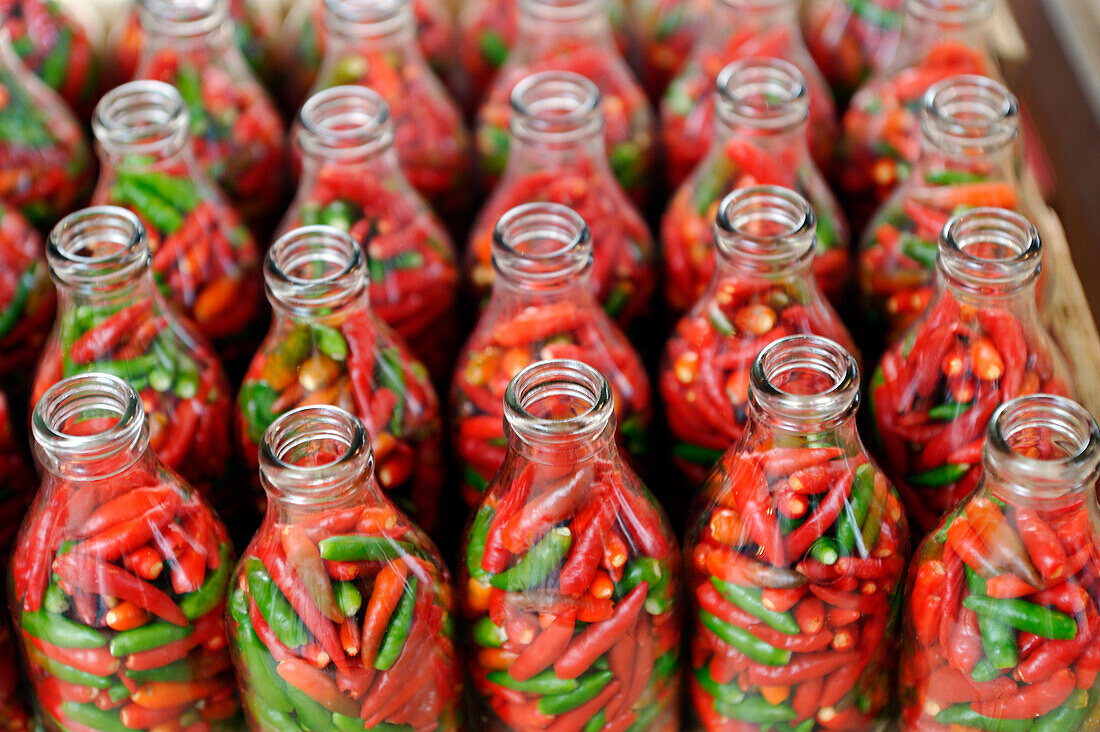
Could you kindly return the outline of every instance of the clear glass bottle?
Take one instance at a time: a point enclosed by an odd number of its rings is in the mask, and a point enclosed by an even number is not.
[[[259,473],[268,496],[266,517],[244,554],[234,576],[229,601],[230,643],[251,728],[263,732],[283,732],[293,729],[428,729],[450,732],[459,729],[461,680],[455,649],[453,608],[454,592],[446,566],[431,540],[380,492],[374,478],[372,442],[361,421],[338,407],[314,405],[284,413],[264,432]]]
[[[1096,484],[1100,468],[1100,434],[1095,421],[1083,407],[1061,396],[1034,394],[1013,399],[995,411],[986,430],[982,475],[974,491],[925,538],[910,569],[903,635],[905,646],[901,671],[902,722],[905,730],[954,728],[1058,730],[1064,732],[1094,729],[1100,721],[1096,681],[1100,660],[1097,574],[1100,570],[1100,516],[1097,509]]]
[[[225,601],[235,557],[225,528],[205,501],[156,457],[150,446],[150,429],[140,397],[128,383],[104,373],[87,373],[67,378],[48,389],[36,404],[32,421],[34,447],[43,478],[33,506],[20,531],[9,572],[12,613],[37,706],[48,732],[78,729],[151,729],[160,724],[183,728],[200,722],[238,730],[242,725],[225,630]]]
[[[493,182],[505,169],[509,153],[512,90],[524,78],[541,71],[568,71],[580,74],[595,83],[601,96],[606,154],[616,177],[624,189],[640,204],[644,203],[654,154],[655,121],[644,92],[615,45],[608,16],[608,0],[517,0],[519,13],[516,52],[512,52],[482,99],[478,113],[477,142],[483,174]]]
[[[159,460],[209,497],[225,477],[230,457],[231,395],[224,371],[208,341],[164,299],[157,289],[151,267],[151,253],[143,225],[131,211],[115,207],[93,207],[70,214],[55,227],[47,243],[47,260],[59,296],[58,315],[34,377],[32,405],[38,403],[47,389],[65,377],[100,371],[125,379],[138,393],[148,418],[149,443]]]
[[[605,152],[599,92],[594,83],[573,72],[547,71],[528,76],[513,87],[510,152],[505,172],[474,222],[466,255],[469,274],[478,295],[487,295],[493,281],[492,242],[496,222],[509,210],[524,203],[549,202],[567,205],[591,225],[594,255],[594,280],[598,298],[610,316],[624,326],[648,310],[648,302],[656,283],[655,247],[647,225],[612,173]]]
[[[848,225],[841,207],[811,157],[806,142],[806,128],[809,123],[810,93],[804,78],[795,66],[775,58],[753,58],[731,63],[717,76],[714,130],[707,155],[675,192],[661,221],[661,235],[666,281],[666,299],[677,313],[688,309],[704,291],[715,268],[711,230],[720,202],[729,191],[757,185],[774,185],[790,188],[808,199],[814,210],[817,228],[816,251],[813,268],[817,283],[835,304],[840,305],[844,299],[850,266]]]
[[[924,96],[930,86],[952,76],[977,75],[999,78],[995,61],[987,46],[994,4],[993,0],[904,0],[904,14],[898,50],[883,70],[875,74],[857,91],[844,115],[836,168],[837,180],[855,222],[860,226],[909,174],[920,153],[920,119]]]
[[[504,397],[508,452],[466,531],[460,566],[461,605],[470,635],[467,663],[474,695],[470,721],[480,730],[512,730],[534,724],[574,730],[596,718],[616,730],[633,724],[644,730],[676,729],[679,723],[680,559],[675,537],[663,512],[638,478],[620,458],[615,442],[615,402],[610,385],[595,368],[574,360],[549,360],[529,365],[513,378]],[[563,694],[584,702],[577,707]]]
[[[672,80],[679,72],[703,31],[706,19],[710,12],[711,0],[633,0],[631,7],[634,29],[638,39],[640,58],[640,78],[651,99],[659,100]]]
[[[405,176],[446,221],[458,220],[466,211],[469,195],[471,153],[469,136],[458,107],[432,72],[414,39],[416,28],[410,0],[324,0],[328,45],[311,93],[342,85],[358,85],[373,89],[387,102],[393,116],[395,133],[394,142]]]
[[[724,67],[734,61],[752,57],[774,57],[791,63],[802,73],[809,91],[809,124],[806,129],[813,158],[822,170],[830,171],[837,132],[837,112],[828,85],[803,42],[797,18],[798,0],[713,0],[708,25],[680,72],[668,86],[660,105],[661,133],[666,159],[666,178],[671,187],[679,186],[705,156],[710,146],[713,130],[715,80]]]
[[[264,430],[280,415],[301,405],[324,404],[339,406],[362,419],[373,438],[379,483],[390,498],[429,532],[437,527],[440,488],[444,478],[439,403],[426,369],[409,353],[404,343],[374,313],[368,297],[367,276],[368,265],[358,244],[348,234],[328,226],[309,226],[292,230],[273,243],[264,265],[267,291],[274,313],[271,329],[248,368],[238,398],[238,431],[245,463],[254,474]]]
[[[314,94],[300,112],[295,141],[303,162],[298,191],[277,230],[281,234],[302,225],[326,224],[351,233],[369,258],[370,302],[380,317],[396,330],[439,380],[448,376],[457,340],[456,303],[459,275],[453,244],[439,219],[410,185],[403,172],[394,143],[395,121],[390,114],[391,107],[373,90],[356,86],[341,86]]]
[[[18,388],[22,384],[26,371],[32,367],[43,345],[55,312],[56,298],[45,261],[41,237],[18,211],[4,203],[0,203],[0,383]]]
[[[524,204],[507,212],[495,226],[492,245],[495,276],[490,300],[457,360],[452,384],[451,425],[455,433],[456,453],[462,465],[461,493],[468,504],[474,506],[505,458],[503,416],[505,392],[511,379],[524,367],[545,359],[568,358],[581,360],[602,372],[616,395],[618,438],[623,452],[640,458],[645,451],[651,412],[649,381],[638,353],[597,302],[592,282],[593,252],[590,232],[584,220],[567,206],[551,203]]]
[[[749,418],[750,368],[756,355],[768,344],[791,334],[813,334],[832,338],[855,354],[854,341],[810,274],[815,255],[815,217],[809,202],[795,192],[780,187],[754,186],[727,195],[720,204],[713,229],[714,246],[718,253],[708,287],[679,323],[666,345],[657,379],[674,443],[671,450],[673,461],[692,485],[699,486],[723,452],[739,439]]]
[[[834,95],[841,104],[846,104],[858,88],[875,72],[885,68],[897,50],[901,33],[903,0],[865,0],[856,4],[844,0],[809,0],[802,9],[802,30],[809,51],[828,82]]]
[[[37,227],[46,229],[67,213],[87,200],[93,183],[93,159],[82,129],[62,100],[23,65],[13,46],[10,33],[0,28],[0,99],[4,104],[0,111],[0,128],[4,131],[0,147],[0,166],[6,173],[0,180],[0,198],[16,208]]]
[[[880,338],[885,330],[887,343],[893,343],[927,307],[933,291],[932,283],[939,236],[948,219],[957,212],[974,207],[998,207],[1016,211],[1033,221],[1046,205],[1023,185],[1018,102],[1003,84],[981,76],[950,77],[930,87],[922,105],[921,153],[911,174],[876,212],[865,230],[858,254],[859,282],[865,318]]]
[[[750,417],[740,441],[722,457],[703,491],[702,509],[689,524],[685,550],[693,607],[691,631],[691,707],[697,724],[704,730],[764,730],[785,722],[788,729],[869,731],[886,729],[891,707],[900,608],[909,543],[907,523],[897,493],[863,447],[854,419],[859,401],[859,374],[855,359],[839,344],[818,336],[789,336],[767,346],[753,361],[749,385]]]
[[[189,117],[181,95],[174,87],[159,81],[134,81],[109,91],[97,106],[92,125],[101,157],[100,178],[92,198],[93,205],[116,205],[132,210],[142,223],[153,255],[152,266],[161,292],[196,323],[203,335],[215,343],[224,356],[244,355],[242,337],[255,330],[260,316],[261,295],[258,248],[254,239],[224,195],[198,166],[192,153]]]
[[[282,121],[273,102],[247,65],[239,47],[234,42],[227,0],[139,0],[139,11],[145,40],[134,78],[164,81],[178,88],[190,114],[193,151],[200,165],[228,196],[248,224],[262,233],[282,205],[285,186],[284,173],[284,133]]]
[[[933,297],[928,309],[884,355],[871,383],[871,405],[884,464],[898,485],[914,526],[926,532],[977,485],[980,473],[980,457],[986,423],[997,406],[1013,397],[1040,392],[1071,396],[1072,385],[1062,355],[1039,320],[1035,291],[1042,255],[1038,232],[1023,216],[1003,209],[971,209],[949,220],[939,241]]]

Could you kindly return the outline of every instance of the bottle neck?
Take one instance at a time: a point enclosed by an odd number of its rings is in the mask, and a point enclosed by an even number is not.
[[[307,226],[292,230],[279,238],[271,247],[265,259],[264,275],[266,291],[277,317],[284,321],[312,323],[340,323],[352,312],[370,312],[365,262],[363,253],[357,242],[347,233],[329,226]]]
[[[300,110],[295,140],[303,159],[303,172],[301,188],[317,185],[316,177],[321,168],[336,167],[355,170],[376,180],[383,180],[402,175],[394,141],[394,128],[389,104],[374,90],[359,86],[336,86],[313,94]]]
[[[162,166],[182,162],[189,143],[188,114],[179,92],[172,86],[161,81],[132,81],[108,92],[97,105],[92,122],[93,131],[105,162],[113,167],[128,168],[142,168],[158,165]]]
[[[517,83],[511,94],[511,126],[512,140],[510,146],[509,171],[534,172],[557,166],[589,173],[611,173],[606,158],[603,137],[604,122],[600,106],[600,94],[594,83],[582,76],[571,72],[550,71],[533,74]]]
[[[930,50],[948,42],[961,44],[991,62],[991,57],[987,43],[990,20],[993,14],[993,0],[905,0],[901,35],[898,45],[898,53],[887,71],[895,70],[923,60]],[[974,69],[975,73],[982,70]]]
[[[815,243],[816,223],[812,207],[801,195],[789,189],[773,186],[755,186],[731,193],[720,203],[714,231],[714,239],[717,252],[716,273],[711,282],[711,293],[720,296],[722,291],[748,279],[766,281],[774,285],[785,286],[792,294],[803,293],[810,295],[817,290],[811,273]]]
[[[516,48],[530,51],[567,41],[572,46],[601,46],[614,49],[614,40],[610,24],[607,0],[516,0],[518,4],[518,36]]]
[[[949,295],[962,304],[978,307],[987,307],[992,304],[1025,317],[1030,322],[1037,322],[1036,286],[1042,262],[1042,248],[1037,229],[1022,215],[1002,209],[981,208],[968,210],[949,220],[941,235],[937,259],[937,300]]]
[[[226,0],[139,0],[138,12],[140,23],[149,40],[145,45],[145,54],[159,46],[168,45],[181,49],[213,48],[228,51],[232,45],[232,25]]]
[[[359,73],[351,74],[357,69],[346,69],[349,79],[335,79],[334,84],[348,83],[366,72],[366,63],[378,63],[378,59],[356,58],[356,54],[367,52],[386,52],[388,61],[400,61],[406,63],[415,60],[423,60],[416,39],[416,24],[410,0],[324,0],[323,21],[328,32],[329,48],[326,57],[331,63],[330,71],[340,76],[340,64],[361,65]]]
[[[733,36],[744,37],[749,33],[756,35],[782,27],[786,27],[794,32],[789,39],[794,42],[802,42],[798,25],[798,0],[713,0],[711,22],[706,33],[707,45],[712,48],[722,48]]]

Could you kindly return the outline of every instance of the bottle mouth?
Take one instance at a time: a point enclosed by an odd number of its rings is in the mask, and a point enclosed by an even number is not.
[[[492,261],[496,272],[507,280],[539,288],[550,289],[574,280],[589,270],[593,260],[593,251],[589,228],[582,217],[569,207],[554,203],[531,203],[512,208],[501,217],[494,229],[492,247]]]
[[[525,442],[548,441],[586,441],[598,436],[611,424],[614,416],[614,404],[611,390],[604,376],[591,366],[575,360],[558,359],[538,362],[525,368],[514,377],[506,389],[504,402],[505,420],[510,430]]]
[[[1015,142],[1019,134],[1019,107],[1017,98],[1001,83],[986,77],[975,75],[959,75],[942,80],[929,88],[923,99],[921,115],[922,135],[934,146],[951,154],[963,154],[992,153]]]
[[[305,153],[328,156],[339,155],[353,156],[373,153],[391,146],[394,138],[394,128],[390,106],[375,90],[361,86],[345,85],[330,88],[316,93],[307,100],[299,114],[300,125],[298,133],[299,144]]]
[[[905,14],[928,23],[943,27],[965,27],[981,21],[991,16],[994,8],[993,0],[906,0],[904,8]]]
[[[765,347],[754,360],[750,372],[749,405],[767,418],[770,423],[787,424],[799,429],[811,424],[825,428],[834,426],[854,415],[859,399],[859,375],[856,360],[843,346],[827,338],[811,335],[794,335],[777,340]]]
[[[798,5],[798,0],[718,0],[719,3],[729,8],[743,12],[769,12],[781,9],[789,8],[793,10]]]
[[[325,24],[330,33],[347,38],[379,38],[388,36],[407,30],[412,30],[414,19],[410,3],[406,0],[324,0],[325,16]]]
[[[47,240],[46,254],[52,276],[60,284],[78,287],[101,287],[130,282],[144,273],[150,265],[151,255],[145,228],[138,218],[129,210],[114,206],[96,206],[77,211],[63,218],[52,230]]]
[[[272,245],[265,259],[264,274],[266,290],[272,302],[300,315],[314,315],[321,311],[337,309],[362,296],[366,288],[366,270],[361,246],[348,234],[331,226],[312,225],[293,229],[277,239]]]
[[[192,37],[208,34],[226,25],[230,20],[227,0],[139,0],[139,16],[143,27],[162,35],[177,37]]]
[[[791,63],[775,58],[748,58],[727,64],[716,79],[716,113],[721,121],[728,126],[747,126],[758,129],[771,130],[790,128],[806,122],[809,112],[809,91],[803,74]]]
[[[600,105],[600,94],[595,84],[579,74],[565,71],[546,71],[527,76],[516,84],[511,94],[511,127],[513,134],[524,139],[535,139],[546,142],[573,142],[579,138],[598,135],[604,126]]]
[[[285,505],[317,506],[352,497],[360,491],[363,484],[359,479],[365,475],[368,481],[373,474],[373,454],[369,438],[361,420],[339,407],[324,405],[299,407],[278,417],[266,430],[261,441],[259,459],[262,482],[272,498]]]
[[[111,153],[163,156],[177,152],[185,146],[189,135],[188,113],[180,93],[172,86],[164,82],[149,80],[140,80],[123,84],[106,93],[96,107],[92,122],[93,132],[98,142]]]
[[[562,22],[577,22],[592,18],[603,18],[607,12],[607,0],[519,0],[519,7],[521,16],[535,21]]]
[[[776,186],[754,186],[731,192],[720,202],[714,232],[715,246],[725,259],[733,261],[740,267],[761,273],[775,273],[812,261],[816,234],[816,222],[812,206],[804,197],[792,190]]]
[[[1033,283],[1038,278],[1042,260],[1042,248],[1038,231],[1028,219],[1013,211],[994,208],[974,208],[957,215],[947,222],[941,234],[939,245],[938,268],[955,288],[980,294],[1014,291]]]

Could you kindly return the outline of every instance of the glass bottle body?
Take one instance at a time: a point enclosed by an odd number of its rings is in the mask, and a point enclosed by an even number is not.
[[[22,373],[32,367],[45,340],[56,307],[56,298],[44,258],[42,239],[19,212],[5,204],[0,204],[0,382],[20,382]]]
[[[710,12],[710,0],[634,0],[631,10],[640,53],[640,79],[651,99],[659,100],[672,80],[679,73],[703,31],[705,20]]]
[[[1097,427],[1085,409],[1065,398],[1037,395],[1008,401],[990,420],[982,476],[972,494],[940,521],[937,530],[925,537],[910,567],[903,633],[905,647],[901,669],[902,721],[906,730],[955,725],[988,729],[1010,724],[1029,729],[1090,730],[1100,717],[1095,681],[1100,664],[1095,634],[1100,627],[1095,580],[1100,534],[1095,496]]]
[[[710,14],[710,27],[698,41],[680,72],[668,86],[660,105],[662,141],[666,158],[666,178],[670,186],[679,186],[706,155],[714,133],[715,81],[722,69],[732,62],[752,57],[773,57],[792,63],[802,74],[809,91],[809,124],[806,130],[812,156],[822,170],[830,171],[837,129],[835,103],[823,76],[814,63],[802,39],[797,19],[797,3],[792,0],[714,0]]]
[[[885,728],[892,691],[890,676],[895,662],[898,607],[908,551],[908,534],[904,513],[895,491],[862,446],[854,422],[859,387],[856,361],[835,342],[812,336],[793,336],[769,345],[752,366],[751,417],[738,443],[724,455],[709,478],[695,517],[689,524],[685,550],[693,606],[691,644],[691,709],[702,730],[763,729],[780,721],[801,729],[873,730]],[[861,698],[858,704],[841,704],[842,698]],[[773,694],[773,686],[784,687],[785,695]]]
[[[802,10],[802,27],[807,46],[815,62],[828,82],[838,102],[846,103],[856,91],[872,74],[885,68],[896,52],[901,33],[903,0],[872,0],[856,5],[840,0],[811,0]]]

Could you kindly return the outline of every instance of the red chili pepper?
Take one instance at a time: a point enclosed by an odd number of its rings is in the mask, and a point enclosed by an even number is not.
[[[990,577],[999,574],[1000,570],[989,555],[986,547],[966,516],[960,514],[955,516],[947,530],[947,540],[951,547],[967,565],[984,577]]]
[[[783,539],[787,556],[800,557],[836,520],[847,501],[850,493],[854,476],[854,472],[850,467],[836,482],[811,516]]]
[[[972,499],[966,506],[967,517],[989,553],[992,561],[1015,573],[1019,578],[1031,586],[1038,588],[1043,584],[1043,580],[1031,562],[1021,539],[1008,524],[999,507],[987,498],[979,496]]]
[[[580,597],[586,592],[596,572],[604,553],[604,535],[610,528],[615,518],[612,503],[596,498],[588,505],[592,507],[591,514],[582,530],[573,532],[575,539],[567,559],[559,574],[559,585],[562,592],[575,597]]]
[[[508,519],[502,530],[504,546],[514,554],[522,554],[555,524],[572,515],[588,494],[592,486],[593,476],[593,466],[583,466],[557,486],[543,487],[543,491],[533,498],[529,498],[519,511]]]
[[[642,581],[618,603],[612,618],[601,623],[591,625],[574,638],[567,649],[554,664],[555,671],[560,678],[575,678],[588,669],[593,661],[609,649],[619,637],[633,626],[644,603],[648,589],[647,583]]]
[[[1023,507],[1014,509],[1013,516],[1017,532],[1027,550],[1030,559],[1041,575],[1045,583],[1050,584],[1063,578],[1067,559],[1066,552],[1054,531],[1042,519],[1034,509]]]
[[[974,711],[985,716],[1003,719],[1031,719],[1046,714],[1061,705],[1069,696],[1075,687],[1075,678],[1072,671],[1063,668],[1045,679],[1021,687],[1010,696],[993,700],[975,702],[971,705]]]
[[[70,553],[58,557],[54,563],[54,569],[62,579],[72,587],[92,593],[126,600],[174,624],[183,626],[188,624],[187,618],[172,599],[162,591],[118,567],[100,561],[93,557]]]

